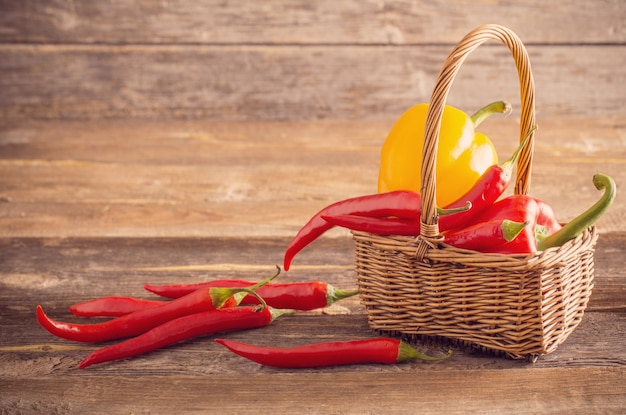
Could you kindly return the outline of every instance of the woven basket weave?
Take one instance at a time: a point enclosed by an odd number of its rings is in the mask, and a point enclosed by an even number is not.
[[[598,234],[593,226],[576,238],[559,247],[527,255],[486,254],[452,247],[443,243],[437,223],[435,176],[436,153],[443,109],[452,81],[469,53],[488,40],[499,40],[510,48],[519,74],[522,108],[520,134],[520,143],[535,124],[534,103],[534,83],[526,49],[513,31],[498,25],[486,25],[477,28],[462,39],[447,58],[437,80],[431,99],[426,124],[422,159],[422,192],[421,233],[418,237],[382,236],[361,232],[352,232],[355,243],[355,266],[360,297],[366,308],[370,327],[375,330],[410,335],[423,335],[479,347],[515,358],[524,358],[534,361],[540,355],[551,353],[564,341],[580,322],[592,290],[594,270],[593,253]],[[533,150],[532,136],[519,155],[514,193],[526,194],[528,190]]]

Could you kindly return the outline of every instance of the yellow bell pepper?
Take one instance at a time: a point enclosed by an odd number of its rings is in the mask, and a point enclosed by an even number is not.
[[[507,112],[511,109],[508,103],[499,101],[488,105],[477,112],[471,117],[460,110],[447,104],[444,108],[438,145],[436,165],[436,183],[437,205],[444,207],[455,201],[469,190],[488,167],[498,162],[497,154],[494,145],[486,135],[475,131],[475,127],[490,115],[497,112]],[[396,122],[389,133],[381,151],[378,192],[382,193],[397,190],[408,190],[420,192],[423,139],[428,108],[428,104],[418,104],[407,110]]]

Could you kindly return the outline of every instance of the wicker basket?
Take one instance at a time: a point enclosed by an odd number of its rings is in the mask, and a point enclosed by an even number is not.
[[[534,127],[534,84],[526,50],[517,36],[507,28],[496,25],[484,25],[469,33],[457,45],[444,63],[431,98],[425,131],[422,170],[422,192],[421,233],[418,237],[382,236],[361,232],[353,232],[355,243],[355,265],[360,296],[366,310],[370,327],[376,331],[406,335],[429,336],[533,361],[540,355],[552,353],[580,323],[593,287],[594,262],[593,255],[597,234],[593,226],[577,237],[560,247],[527,255],[486,254],[452,247],[443,243],[437,224],[435,177],[435,164],[442,113],[450,86],[461,65],[469,53],[488,40],[496,39],[508,46],[514,57],[520,81],[522,106],[520,140]],[[515,185],[515,193],[524,194],[528,191],[534,139],[530,138],[519,157]]]

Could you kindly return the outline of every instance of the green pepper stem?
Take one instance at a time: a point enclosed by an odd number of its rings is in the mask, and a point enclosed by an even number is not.
[[[538,250],[542,251],[548,248],[560,246],[579,235],[586,229],[596,222],[606,211],[612,203],[616,194],[616,184],[612,178],[603,174],[596,174],[593,178],[593,183],[598,190],[605,190],[603,196],[593,205],[588,209],[565,225],[558,231],[544,238],[540,238],[537,242]]]
[[[243,288],[219,288],[213,287],[209,290],[209,294],[214,305],[217,309],[221,308],[230,297],[234,297],[236,304],[240,304],[248,294],[255,296],[265,308],[267,306],[263,298],[256,293],[257,289],[265,285],[274,279],[280,274],[281,270],[280,266],[276,266],[277,270],[272,276],[252,286]]]
[[[532,135],[538,128],[536,125],[529,130],[524,138],[511,157],[500,164],[500,167],[508,172],[512,171],[521,151],[526,145]]]
[[[278,309],[271,307],[270,306],[271,316],[272,322],[281,316],[287,314],[294,314],[296,311],[292,309]]]
[[[436,209],[439,216],[447,215],[457,213],[468,211],[472,207],[472,203],[468,200],[465,205],[460,207],[454,208],[443,208],[437,207]]]
[[[486,119],[492,115],[496,113],[502,113],[507,115],[511,112],[512,108],[509,102],[503,101],[497,101],[489,104],[475,112],[471,117],[475,128],[482,123]]]
[[[517,222],[509,220],[503,220],[501,226],[501,227],[505,241],[510,242],[516,238],[528,224],[528,221],[524,222]]]
[[[423,353],[410,346],[409,344],[401,340],[398,346],[398,351],[397,362],[401,362],[405,361],[418,359],[428,361],[438,361],[448,359],[453,354],[450,350],[446,356],[438,357],[430,356]]]
[[[332,286],[328,285],[326,298],[327,300],[327,306],[329,306],[340,300],[357,295],[359,290],[354,290],[348,291],[339,289]]]

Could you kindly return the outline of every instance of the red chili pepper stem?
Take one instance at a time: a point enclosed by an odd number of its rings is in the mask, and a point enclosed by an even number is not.
[[[522,150],[526,145],[532,135],[539,127],[535,125],[529,130],[524,138],[511,157],[500,164],[500,167],[504,170],[510,175],[516,162]]]
[[[456,201],[447,206],[448,208],[461,206],[468,201],[472,201],[472,208],[468,211],[453,215],[447,215],[439,218],[439,227],[440,231],[444,231],[467,226],[468,223],[472,223],[476,217],[491,206],[503,195],[511,180],[513,168],[521,151],[529,140],[536,127],[533,127],[527,134],[511,157],[507,160],[499,164],[495,164],[488,168],[478,180],[471,189],[470,189]]]
[[[359,293],[358,290],[352,290],[348,291],[344,290],[328,285],[326,298],[327,300],[327,305],[329,306],[338,301],[347,298],[357,295]]]
[[[472,205],[471,201],[467,201],[464,206],[454,207],[444,208],[436,207],[437,213],[440,216],[444,216],[452,214],[465,212],[471,209]]]
[[[219,288],[213,287],[209,290],[209,294],[213,303],[217,309],[222,308],[225,303],[232,297],[237,304],[240,304],[248,294],[252,295],[259,300],[259,301],[263,306],[267,306],[265,300],[255,291],[259,288],[267,284],[274,279],[280,274],[281,270],[280,266],[276,266],[277,270],[275,274],[268,278],[256,284],[249,287],[225,288]]]
[[[507,115],[513,110],[509,102],[503,101],[497,101],[489,104],[475,112],[471,117],[474,125],[476,127],[482,123],[486,119],[490,116],[496,113],[502,113]]]
[[[542,251],[551,247],[555,247],[560,246],[579,235],[586,229],[597,221],[606,211],[611,205],[616,195],[616,184],[612,178],[604,174],[596,174],[593,178],[593,183],[597,190],[604,190],[604,193],[600,199],[588,209],[565,225],[558,231],[544,238],[539,238],[537,242],[538,250]]]
[[[506,242],[510,242],[516,238],[529,223],[528,221],[522,222],[517,222],[510,220],[503,220],[501,226],[503,238],[504,238]]]
[[[397,362],[401,362],[413,360],[434,361],[439,361],[449,359],[452,355],[452,350],[448,351],[448,354],[444,356],[438,357],[427,355],[421,352],[414,348],[404,341],[400,341],[398,347],[398,351]]]

